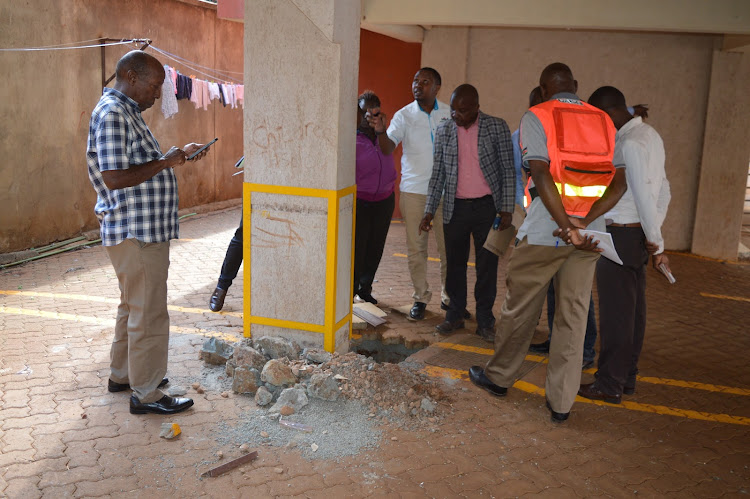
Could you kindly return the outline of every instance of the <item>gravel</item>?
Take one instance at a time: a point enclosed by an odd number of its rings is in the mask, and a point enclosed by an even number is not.
[[[331,402],[318,399],[311,399],[309,404],[298,413],[282,418],[286,421],[291,421],[307,425],[314,430],[309,433],[281,426],[277,417],[269,417],[265,410],[245,411],[235,423],[219,422],[216,429],[216,441],[223,446],[236,447],[242,444],[249,444],[252,449],[265,445],[298,449],[303,457],[309,459],[336,459],[357,454],[364,450],[377,448],[383,432],[375,427],[381,422],[368,416],[368,409],[360,401],[352,400]],[[262,432],[268,433],[268,437],[261,436]],[[317,451],[313,451],[313,444],[317,445]]]

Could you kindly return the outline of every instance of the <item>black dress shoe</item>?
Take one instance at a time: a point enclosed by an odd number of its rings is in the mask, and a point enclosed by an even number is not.
[[[227,291],[217,287],[214,291],[210,299],[209,306],[210,310],[216,312],[220,311],[223,307],[223,306]]]
[[[623,389],[623,394],[626,395],[630,395],[634,394],[635,390],[635,386],[625,386]]]
[[[529,345],[529,351],[535,353],[541,353],[545,354],[549,353],[550,341],[546,339],[546,341],[539,343]]]
[[[494,384],[486,375],[483,368],[476,366],[472,366],[469,371],[469,378],[472,383],[479,387],[484,389],[495,396],[501,397],[507,395],[507,388]]]
[[[194,402],[189,398],[182,398],[172,397],[165,395],[157,401],[149,403],[141,403],[135,395],[131,395],[130,400],[130,414],[144,414],[148,413],[159,414],[174,414],[185,410],[192,406]]]
[[[621,395],[611,395],[604,392],[594,383],[580,385],[578,395],[585,398],[593,400],[601,400],[608,403],[617,404],[621,403]]]
[[[464,309],[464,319],[466,320],[471,319],[471,313],[466,309]],[[450,309],[449,305],[444,302],[441,302],[441,309],[445,311],[447,311]]]
[[[550,412],[551,416],[551,421],[554,423],[561,423],[567,420],[569,416],[570,412],[563,413],[557,412],[553,410],[548,400],[546,400],[546,406]]]
[[[425,316],[426,303],[419,302],[415,302],[411,309],[408,317],[412,320],[423,320]]]
[[[491,342],[489,343],[494,343],[495,335],[495,327],[494,326],[490,327],[477,327],[476,334],[486,341]]]
[[[117,383],[109,379],[108,382],[108,391],[112,393],[121,392],[127,390],[131,388],[129,384],[125,383]],[[158,388],[161,388],[168,384],[169,382],[168,378],[163,378],[163,380],[159,383]]]
[[[447,320],[442,323],[436,326],[436,330],[441,334],[445,335],[450,334],[456,331],[456,330],[464,328],[465,324],[463,320],[452,322]]]
[[[360,298],[366,302],[376,305],[377,305],[378,301],[369,293],[359,292],[358,295]]]

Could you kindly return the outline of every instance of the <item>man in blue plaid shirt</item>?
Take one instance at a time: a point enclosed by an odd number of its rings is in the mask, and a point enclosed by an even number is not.
[[[109,392],[119,392],[132,388],[129,411],[134,414],[152,413],[170,414],[182,411],[194,405],[190,398],[171,398],[159,389],[169,382],[164,376],[167,372],[169,321],[167,306],[167,279],[169,263],[169,241],[178,237],[178,196],[176,179],[172,168],[185,163],[187,156],[201,148],[200,144],[188,144],[182,149],[173,146],[165,155],[143,120],[141,112],[151,107],[161,94],[165,71],[157,59],[141,51],[131,51],[117,62],[115,88],[106,88],[91,117],[87,151],[88,176],[97,193],[95,211],[100,222],[102,242],[115,269],[121,293],[111,351],[111,373],[108,385]],[[200,159],[204,154],[204,150],[193,159]]]
[[[480,112],[478,92],[472,85],[462,84],[453,91],[450,104],[452,120],[443,122],[438,128],[435,137],[433,166],[424,217],[420,225],[420,231],[429,231],[439,200],[443,198],[443,219],[447,262],[446,289],[450,302],[445,321],[436,327],[438,333],[447,334],[464,327],[464,314],[467,298],[467,265],[472,237],[474,241],[477,279],[474,291],[476,301],[477,335],[492,342],[495,332],[495,320],[492,310],[496,297],[498,256],[483,247],[490,230],[503,230],[510,227],[515,197],[515,174],[510,130],[504,120]]]

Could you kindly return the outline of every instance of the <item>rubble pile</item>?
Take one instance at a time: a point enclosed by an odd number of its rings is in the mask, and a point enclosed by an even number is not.
[[[298,412],[313,399],[332,401],[357,400],[367,409],[369,417],[409,425],[435,423],[450,405],[442,386],[442,381],[434,379],[405,364],[377,363],[371,358],[352,352],[342,355],[318,349],[303,349],[294,342],[274,337],[263,337],[256,340],[248,339],[233,347],[213,338],[205,342],[201,356],[207,363],[216,364],[221,357],[226,358],[226,374],[232,378],[232,389],[235,393],[253,396],[258,406],[269,407],[268,414],[286,416]]]

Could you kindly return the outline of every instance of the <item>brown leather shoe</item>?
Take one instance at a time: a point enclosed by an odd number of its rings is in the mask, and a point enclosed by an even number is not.
[[[601,400],[608,403],[617,404],[621,403],[621,395],[612,395],[605,393],[598,388],[595,383],[590,383],[581,385],[578,392],[578,395],[585,398],[593,400]]]
[[[441,334],[445,335],[450,334],[456,331],[456,330],[464,328],[465,324],[463,320],[452,322],[447,320],[442,323],[436,326],[436,330]]]
[[[214,291],[210,299],[209,306],[211,311],[218,312],[223,308],[224,301],[227,291],[217,287]]]

